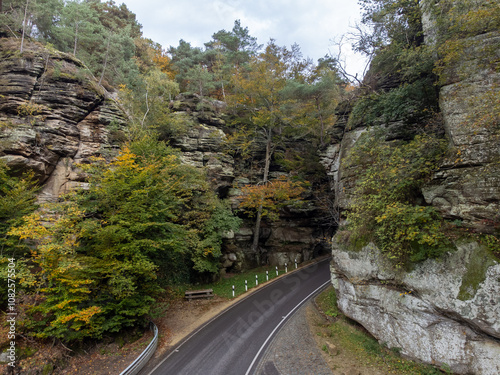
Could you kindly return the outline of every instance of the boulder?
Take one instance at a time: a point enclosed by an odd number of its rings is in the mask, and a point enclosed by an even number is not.
[[[449,366],[454,373],[491,375],[500,373],[500,302],[500,264],[483,248],[476,243],[462,243],[457,245],[457,251],[448,253],[442,260],[426,260],[407,273],[393,271],[387,260],[372,243],[358,252],[347,251],[342,244],[335,242],[331,270],[333,284],[337,292],[338,306],[344,314],[362,324],[381,343],[386,343],[389,347],[400,348],[403,355],[430,364]]]

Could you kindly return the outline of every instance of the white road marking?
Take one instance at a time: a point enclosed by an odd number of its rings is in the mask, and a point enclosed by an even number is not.
[[[311,293],[300,302],[285,316],[283,318],[277,325],[262,345],[257,353],[254,358],[245,374],[245,375],[249,375],[251,370],[260,354],[269,341],[278,329],[286,319],[287,318],[298,308],[313,295],[330,283],[330,280],[323,284]]]

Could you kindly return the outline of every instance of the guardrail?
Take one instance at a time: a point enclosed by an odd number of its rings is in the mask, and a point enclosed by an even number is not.
[[[121,375],[136,375],[146,364],[153,355],[158,345],[158,329],[156,325],[152,322],[150,322],[150,326],[154,333],[154,337],[146,348],[124,371],[119,374]]]

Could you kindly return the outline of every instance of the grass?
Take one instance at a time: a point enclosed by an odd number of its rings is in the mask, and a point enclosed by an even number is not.
[[[276,278],[276,267],[264,266],[241,273],[235,274],[228,274],[222,277],[222,279],[214,283],[198,285],[193,288],[198,289],[213,289],[215,295],[224,298],[233,298],[232,291],[232,286],[235,285],[235,297],[236,297],[246,292],[245,287],[245,280],[247,280],[248,290],[252,288],[256,287],[256,274],[259,285],[266,282],[266,271],[268,272],[269,280]],[[284,267],[279,269],[278,270],[278,275],[282,275],[285,271]],[[294,269],[293,263],[292,266],[288,268],[288,272]]]
[[[386,374],[411,375],[436,375],[445,373],[452,374],[445,369],[441,370],[434,367],[425,365],[410,360],[404,359],[400,355],[401,348],[388,348],[384,345],[379,344],[377,340],[364,330],[361,326],[344,316],[337,308],[335,290],[331,287],[319,295],[316,299],[317,306],[327,315],[338,317],[335,321],[329,325],[328,330],[329,339],[337,346],[348,352],[352,356],[358,359],[359,363],[367,367],[373,367],[377,368]]]

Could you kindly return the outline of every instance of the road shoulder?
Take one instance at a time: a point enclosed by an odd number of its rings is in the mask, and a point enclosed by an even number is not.
[[[332,375],[333,373],[325,361],[321,352],[311,331],[309,321],[312,315],[319,314],[313,303],[309,301],[296,312],[286,323],[276,336],[267,350],[256,372],[259,375],[279,375],[283,374],[290,375]]]

